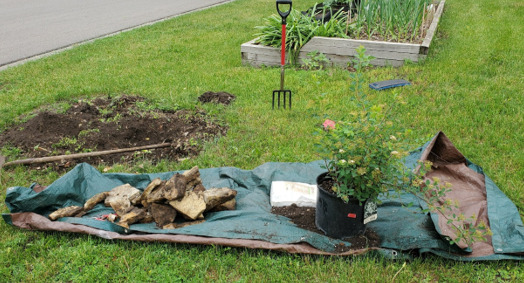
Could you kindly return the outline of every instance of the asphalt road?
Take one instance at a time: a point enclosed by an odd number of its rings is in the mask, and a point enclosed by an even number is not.
[[[72,45],[108,35],[145,24],[154,22],[217,4],[232,1],[230,0],[0,0],[0,67],[6,67],[21,61],[66,48]]]

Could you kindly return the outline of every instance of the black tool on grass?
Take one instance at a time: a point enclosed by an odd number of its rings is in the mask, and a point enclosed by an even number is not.
[[[283,97],[283,104],[284,110],[286,107],[286,97],[288,97],[289,103],[289,107],[291,110],[292,102],[292,94],[290,90],[284,90],[284,74],[285,70],[284,67],[285,63],[286,29],[286,17],[290,14],[292,6],[292,0],[277,0],[276,3],[277,10],[282,19],[282,36],[281,59],[281,75],[280,90],[274,90],[272,100],[272,109],[276,108],[275,107],[275,96],[277,96],[278,104],[278,109],[280,106],[281,94]],[[282,11],[280,6],[285,9],[288,5],[288,9]]]

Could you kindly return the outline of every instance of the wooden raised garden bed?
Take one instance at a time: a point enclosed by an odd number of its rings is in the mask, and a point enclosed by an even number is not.
[[[307,52],[316,51],[325,54],[327,58],[331,60],[332,64],[342,66],[346,66],[347,64],[356,53],[355,49],[362,45],[367,49],[366,54],[374,56],[376,59],[372,60],[371,64],[378,66],[383,66],[390,65],[395,67],[402,66],[406,60],[417,62],[426,58],[430,45],[437,28],[438,23],[443,11],[445,1],[440,1],[430,26],[422,43],[420,44],[388,42],[381,41],[359,40],[338,38],[320,37],[314,37],[307,43],[302,48],[299,54],[298,62],[307,57]],[[264,46],[255,44],[255,39],[241,45],[242,63],[258,67],[263,65],[268,66],[278,66],[280,63],[280,50],[274,47]],[[289,63],[288,55],[287,59]]]

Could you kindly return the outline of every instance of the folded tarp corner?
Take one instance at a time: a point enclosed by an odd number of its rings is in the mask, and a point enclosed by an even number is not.
[[[108,222],[93,219],[112,210],[100,204],[82,218],[64,218],[51,222],[46,216],[56,209],[73,205],[81,205],[93,195],[126,183],[143,190],[153,178],[169,179],[175,172],[147,174],[103,174],[88,164],[80,164],[40,192],[35,192],[34,187],[12,187],[7,190],[6,204],[11,213],[2,215],[7,223],[25,229],[64,231],[90,234],[109,239],[115,239],[221,245],[286,251],[293,253],[324,254],[335,254],[335,248],[341,241],[298,228],[284,217],[271,214],[270,193],[271,181],[288,181],[314,184],[316,176],[323,172],[320,161],[308,163],[266,163],[252,170],[245,170],[229,167],[201,169],[201,178],[205,187],[229,187],[237,190],[237,210],[211,213],[205,223],[172,230],[159,229],[153,224],[133,224],[128,230]],[[474,244],[471,253],[447,242],[444,237],[453,235],[438,214],[427,215],[420,212],[420,207],[405,205],[411,203],[420,203],[412,195],[404,194],[397,198],[384,199],[378,210],[379,219],[367,225],[381,237],[381,254],[403,256],[402,251],[427,252],[455,260],[479,260],[524,259],[524,227],[516,207],[483,172],[481,168],[468,160],[458,151],[444,134],[440,132],[424,146],[412,152],[405,162],[407,167],[414,167],[417,160],[431,160],[438,168],[431,175],[453,183],[452,197],[460,198],[460,209],[465,215],[476,214],[487,222],[494,234],[486,242]],[[343,253],[338,255],[351,255],[363,253],[370,249],[362,249]]]

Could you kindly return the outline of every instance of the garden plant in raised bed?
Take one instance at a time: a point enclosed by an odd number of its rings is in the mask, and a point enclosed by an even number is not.
[[[287,18],[286,43],[286,49],[291,54],[290,58],[291,62],[295,62],[299,52],[303,45],[307,43],[313,36],[340,37],[347,37],[346,33],[345,14],[342,10],[332,15],[329,21],[317,20],[314,15],[310,15],[303,13],[293,8]],[[256,27],[260,32],[256,35],[260,37],[255,42],[267,46],[280,47],[282,35],[281,26],[281,18],[275,14],[266,19],[266,25]],[[317,8],[313,7],[314,11]]]
[[[366,223],[373,220],[373,203],[380,202],[379,195],[384,194],[388,195],[391,190],[410,193],[428,205],[424,212],[439,212],[445,217],[450,228],[456,232],[457,237],[450,240],[451,244],[461,242],[469,247],[476,241],[482,241],[491,233],[486,224],[473,217],[467,218],[462,214],[452,212],[453,208],[458,206],[457,201],[446,198],[446,193],[451,191],[452,183],[442,182],[437,178],[429,179],[425,176],[432,168],[432,163],[428,161],[421,162],[413,172],[407,171],[402,159],[407,153],[400,144],[398,135],[404,131],[396,127],[388,118],[387,107],[382,105],[373,105],[367,100],[363,90],[364,80],[362,69],[368,66],[372,57],[365,54],[365,48],[359,47],[353,67],[356,71],[350,74],[351,81],[350,89],[353,94],[356,108],[345,120],[336,122],[328,119],[324,121],[323,127],[315,133],[318,138],[315,147],[320,156],[324,159],[327,172],[320,175],[317,179],[319,194],[316,210],[316,226],[330,236],[340,238],[356,236],[364,232]]]

